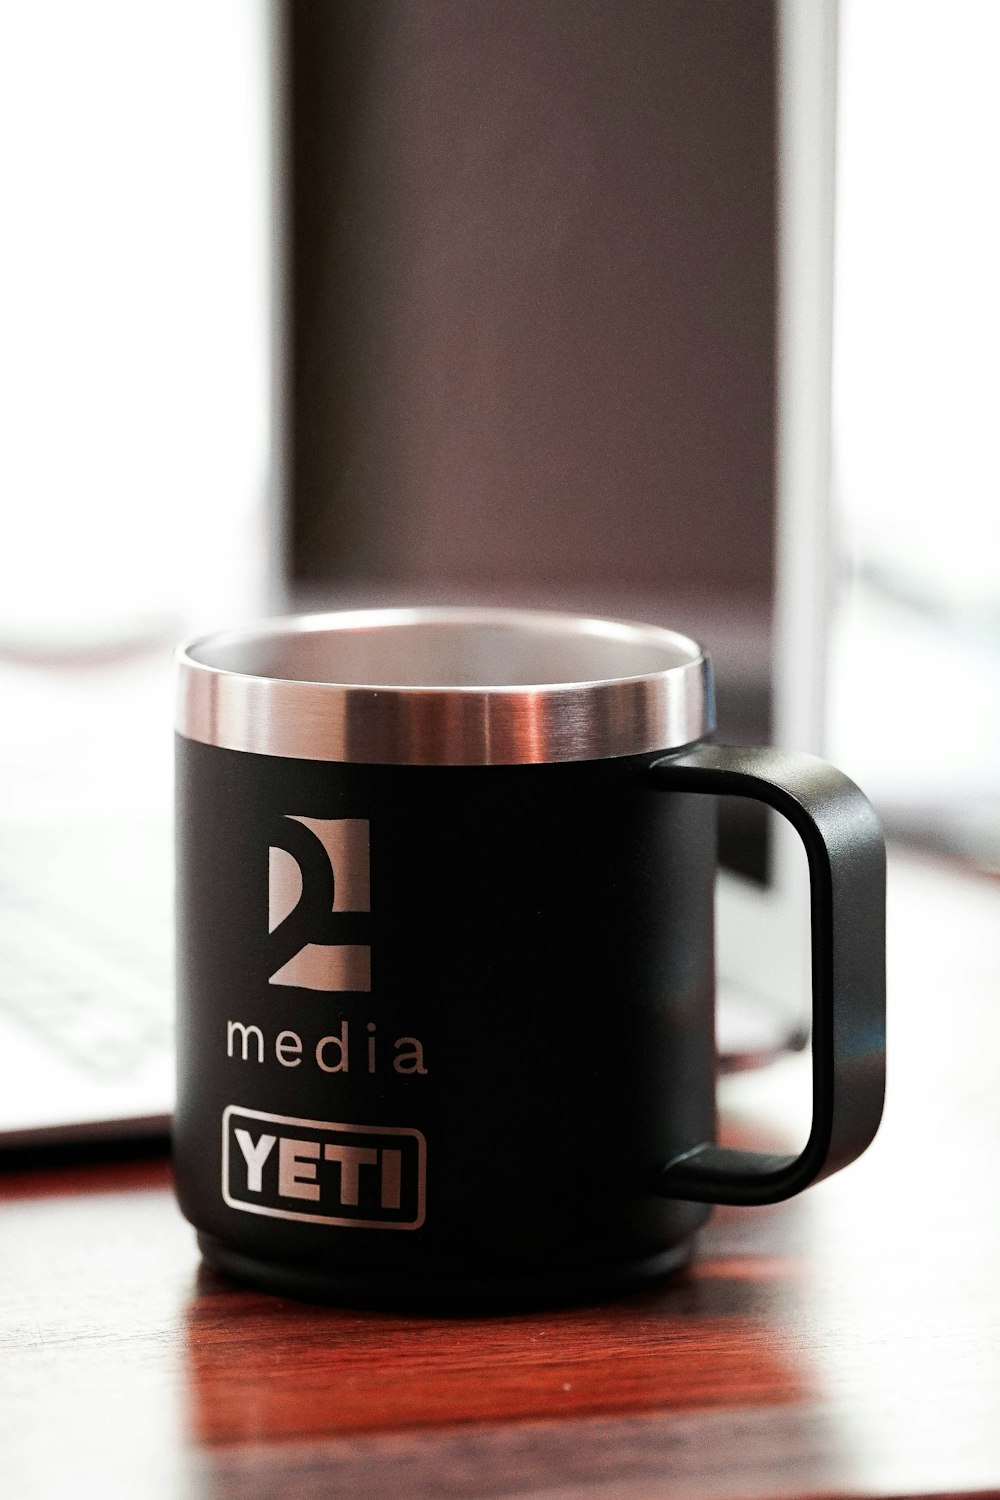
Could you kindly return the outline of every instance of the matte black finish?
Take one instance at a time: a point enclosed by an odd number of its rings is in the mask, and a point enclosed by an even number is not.
[[[650,758],[521,767],[365,767],[256,756],[178,739],[178,1087],[174,1146],[181,1207],[202,1233],[262,1265],[301,1269],[305,1295],[325,1277],[332,1297],[350,1296],[359,1276],[381,1276],[393,1300],[456,1300],[466,1281],[509,1300],[509,1282],[549,1280],[557,1271],[590,1287],[611,1286],[689,1240],[708,1212],[698,1204],[665,1201],[657,1190],[662,1164],[714,1135],[713,941],[714,807],[709,799],[662,795],[646,771]],[[301,1120],[419,1131],[426,1141],[426,1218],[417,1229],[362,1228],[263,1216],[227,1205],[221,1194],[223,1114],[229,1106]],[[286,814],[370,820],[371,912],[330,913],[331,881],[318,843]],[[371,945],[371,992],[334,994],[268,984],[271,975],[305,939]],[[268,848],[276,843],[296,848],[306,876],[304,902],[270,938],[267,930]],[[248,1190],[240,1150],[230,1142],[230,1167],[242,1197],[254,1204],[314,1212],[315,1202],[279,1198],[272,1147],[258,1194]],[[359,1167],[360,1198],[379,1219],[377,1162]],[[254,1145],[263,1133],[307,1138],[308,1128],[272,1126],[247,1116],[241,1125]],[[337,1200],[336,1167],[319,1160],[320,1207]],[[326,1073],[316,1064],[316,1043],[331,1036],[321,1057],[335,1065],[345,1038],[348,1068]],[[239,1030],[228,1044],[229,1022],[249,1028],[246,1061]],[[412,1070],[414,1047],[420,1041],[424,1074]],[[404,1181],[400,1215],[413,1217]],[[287,1065],[275,1054],[283,1032]]]
[[[857,1158],[873,1140],[880,1121],[884,1094],[885,1046],[885,848],[880,824],[867,798],[846,776],[816,757],[772,749],[704,746],[689,755],[661,759],[650,770],[651,779],[666,791],[746,796],[775,808],[792,823],[804,843],[810,870],[812,941],[812,1035],[813,1119],[809,1139],[800,1157],[787,1157],[720,1149],[709,1141],[665,1167],[661,1187],[666,1194],[704,1202],[754,1204],[781,1201]]]
[[[215,1269],[236,1279],[261,1286],[280,1296],[292,1296],[319,1303],[366,1308],[420,1310],[457,1315],[557,1307],[590,1302],[623,1295],[684,1266],[691,1259],[691,1240],[644,1259],[613,1266],[574,1266],[525,1271],[518,1269],[478,1273],[473,1266],[459,1277],[450,1272],[422,1272],[418,1281],[406,1275],[387,1277],[380,1267],[361,1269],[338,1268],[334,1276],[326,1266],[313,1267],[249,1256],[210,1236],[198,1234],[198,1244],[205,1260]]]
[[[881,834],[861,794],[837,773],[810,758],[702,747],[687,753],[551,765],[464,767],[343,765],[230,751],[178,737],[178,1091],[174,1140],[179,1200],[212,1264],[277,1291],[322,1300],[475,1310],[601,1296],[681,1264],[711,1201],[759,1202],[786,1195],[861,1151],[877,1125],[881,1055]],[[740,792],[777,805],[804,833],[814,877],[816,1120],[811,1144],[798,1162],[740,1157],[714,1149],[713,889],[715,869],[715,797],[689,793]],[[301,818],[368,822],[371,899],[337,911],[338,870]],[[370,948],[370,989],[335,992],[270,981],[307,944]],[[304,876],[299,903],[268,935],[268,849],[287,849]]]

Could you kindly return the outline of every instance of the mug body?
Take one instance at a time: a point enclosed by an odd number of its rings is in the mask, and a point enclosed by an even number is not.
[[[697,704],[643,729],[668,744],[613,738],[598,708],[586,734],[568,731],[552,702],[525,718],[528,685],[509,679],[542,674],[478,627],[472,664],[445,660],[430,686],[414,628],[369,625],[361,662],[342,649],[346,617],[287,636],[279,652],[265,626],[231,644],[190,649],[177,746],[178,1085],[174,1150],[179,1199],[209,1263],[275,1291],[331,1301],[469,1309],[568,1300],[625,1288],[681,1263],[707,1208],[661,1197],[655,1189],[662,1164],[714,1135],[713,910],[715,847],[713,799],[656,791],[645,767],[711,718],[706,669],[696,646],[679,646]],[[607,665],[586,638],[568,694]],[[514,694],[524,758],[515,760],[499,703]],[[334,712],[328,681],[371,698]],[[462,672],[476,675],[456,707],[443,701]],[[456,628],[465,612],[434,611],[432,619]],[[275,683],[292,690],[287,703],[274,705]],[[327,661],[307,663],[324,635]],[[630,746],[636,753],[565,754]],[[246,705],[260,683],[256,716]]]

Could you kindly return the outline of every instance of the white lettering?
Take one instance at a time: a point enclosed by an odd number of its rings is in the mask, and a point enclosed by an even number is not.
[[[247,1183],[248,1191],[260,1193],[262,1189],[262,1168],[275,1144],[276,1136],[263,1134],[254,1145],[247,1129],[235,1128],[235,1136],[247,1164]]]
[[[284,1030],[278,1034],[275,1040],[275,1053],[277,1061],[284,1067],[294,1067],[299,1065],[301,1061],[302,1043],[300,1038],[294,1031]]]
[[[240,1032],[242,1048],[242,1057],[244,1061],[248,1061],[249,1041],[251,1035],[255,1036],[257,1045],[257,1060],[260,1064],[263,1060],[263,1036],[260,1028],[255,1025],[247,1026],[238,1021],[229,1021],[227,1033],[227,1055],[232,1058],[234,1051],[234,1037],[236,1032]]]
[[[381,1206],[386,1209],[399,1209],[401,1200],[402,1153],[399,1149],[387,1148],[381,1151]]]
[[[346,1020],[341,1023],[340,1037],[329,1035],[320,1039],[315,1048],[315,1056],[317,1064],[324,1072],[331,1073],[343,1071],[348,1071],[348,1024]],[[325,1061],[325,1053],[328,1047],[336,1049],[338,1056],[338,1061],[332,1063]]]
[[[414,1037],[401,1037],[395,1041],[394,1046],[398,1054],[393,1060],[393,1067],[398,1073],[407,1074],[427,1074],[427,1069],[424,1064],[422,1043]],[[398,1052],[404,1045],[408,1046],[408,1050],[404,1052]]]
[[[278,1191],[280,1196],[316,1200],[320,1197],[320,1189],[316,1183],[317,1169],[313,1159],[320,1157],[319,1142],[282,1136],[279,1143],[279,1170]]]
[[[343,1205],[357,1206],[359,1202],[359,1170],[362,1165],[376,1165],[378,1157],[378,1150],[371,1148],[353,1147],[336,1144],[326,1144],[324,1148],[324,1157],[328,1160],[337,1160],[340,1164],[340,1200]]]

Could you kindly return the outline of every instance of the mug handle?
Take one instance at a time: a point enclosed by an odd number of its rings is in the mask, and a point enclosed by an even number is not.
[[[885,845],[878,818],[864,794],[846,776],[815,756],[774,749],[707,745],[654,762],[647,771],[656,787],[665,791],[744,796],[771,806],[793,825],[805,846],[810,874],[812,971],[812,1124],[807,1144],[798,1157],[724,1148],[707,1141],[677,1156],[662,1169],[658,1191],[665,1197],[708,1203],[752,1205],[779,1202],[857,1158],[873,1140],[880,1120],[884,1090],[885,1030]]]

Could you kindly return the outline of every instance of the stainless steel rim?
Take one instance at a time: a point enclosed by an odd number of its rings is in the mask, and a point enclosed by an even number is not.
[[[715,726],[708,657],[694,641],[664,628],[546,611],[449,608],[363,610],[271,620],[198,639],[180,650],[177,730],[189,739],[231,750],[282,757],[347,763],[433,765],[534,764],[603,759],[676,748],[699,740]]]

